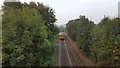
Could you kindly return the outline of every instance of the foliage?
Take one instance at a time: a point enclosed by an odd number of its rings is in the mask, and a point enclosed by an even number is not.
[[[88,19],[83,16],[81,17],[80,15],[80,19],[78,19],[72,20],[67,23],[67,25],[66,29],[68,34],[71,38],[72,39],[77,42],[80,48],[84,51],[87,56],[89,55],[91,58],[95,60],[95,62],[97,62],[101,64],[102,65],[110,65],[119,66],[120,62],[120,18],[111,19],[107,17],[104,17],[99,24],[95,25],[94,24],[93,22],[88,20]]]
[[[34,2],[30,2],[29,6],[28,4],[25,4],[25,8],[26,6],[26,5],[31,8],[33,8],[37,9],[42,16],[42,20],[43,19],[46,26],[47,26],[47,30],[50,30],[53,35],[56,35],[58,32],[58,28],[56,27],[54,23],[55,23],[57,19],[55,17],[55,13],[53,9],[47,6],[44,6],[43,3],[41,3],[37,2],[37,4]],[[56,30],[53,28],[57,28]]]
[[[100,62],[102,64],[106,64],[117,65],[117,67],[120,63],[120,48],[119,44],[120,46],[120,40],[119,42],[120,38],[120,27],[119,29],[120,25],[120,19],[117,18],[113,19],[112,20],[107,17],[105,17],[105,19],[104,17],[98,25],[97,25],[93,31],[93,35],[92,42],[91,50],[93,54],[92,56],[96,62]]]
[[[78,19],[69,21],[69,23],[68,23],[66,28],[69,35],[72,39],[78,43],[79,47],[80,48],[84,50],[85,52],[85,54],[87,54],[91,51],[89,49],[90,47],[91,33],[92,28],[93,30],[94,24],[93,22],[88,20],[85,16],[80,16],[80,18]]]
[[[44,16],[39,12],[37,8],[30,8],[36,6],[38,5],[32,5],[28,4],[27,3],[28,6],[26,6],[25,7],[26,3],[22,4],[21,2],[20,5],[22,7],[16,8],[15,9],[15,4],[16,6],[17,2],[5,2],[3,7],[2,8],[4,12],[3,16],[2,25],[2,36],[3,36],[2,40],[3,50],[2,48],[3,56],[3,61],[2,59],[3,66],[44,66],[53,65],[55,63],[54,58],[54,53],[56,46],[55,42],[54,41],[55,38],[53,38],[57,36],[56,35],[51,33],[52,32],[51,30],[46,30],[49,29],[48,26],[45,25],[45,20],[43,18]],[[56,28],[50,28],[56,31],[53,31],[54,32],[57,34],[57,31],[59,31],[55,29],[59,27],[53,26]],[[50,32],[53,40],[48,39],[48,38]],[[30,7],[29,8],[29,5],[32,6]],[[44,5],[43,6],[44,8]]]

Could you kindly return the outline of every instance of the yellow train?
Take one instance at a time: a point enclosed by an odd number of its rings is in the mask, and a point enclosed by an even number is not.
[[[64,35],[60,35],[60,39],[63,40],[65,39],[65,36]]]

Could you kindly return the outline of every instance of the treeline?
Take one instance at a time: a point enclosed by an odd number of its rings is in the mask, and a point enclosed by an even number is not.
[[[120,62],[120,18],[111,19],[108,17],[104,17],[99,24],[94,24],[94,22],[89,20],[89,19],[84,16],[80,16],[79,18],[74,20],[70,20],[66,25],[66,30],[71,39],[75,41],[79,47],[79,48],[83,50],[85,55],[90,57],[96,62],[101,64],[102,65],[110,65],[119,66]]]
[[[65,30],[63,29],[66,29],[62,26],[59,27],[59,32],[64,32]]]
[[[56,37],[57,33],[58,35],[59,29],[54,23],[55,23],[57,19],[56,20],[55,14],[53,9],[38,2],[37,3],[33,2],[28,3],[14,2],[4,2],[4,4],[2,7],[2,11],[4,12],[2,16],[2,65],[5,66],[48,66],[53,65],[55,64],[54,57],[54,52],[56,48],[57,47],[55,41]]]

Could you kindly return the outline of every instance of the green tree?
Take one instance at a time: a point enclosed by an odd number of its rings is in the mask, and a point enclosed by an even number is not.
[[[47,30],[50,30],[52,34],[50,35],[54,35],[58,34],[59,29],[58,31],[58,29],[55,25],[56,20],[57,20],[55,16],[55,13],[53,9],[47,6],[43,5],[43,3],[41,3],[37,2],[37,4],[34,2],[30,2],[29,7],[34,8],[36,8],[42,16],[43,21],[44,20],[46,27],[47,25]],[[53,28],[57,28],[56,30]]]
[[[48,26],[45,25],[45,21],[43,19],[43,15],[39,13],[38,9],[29,7],[26,3],[25,4],[21,4],[22,6],[22,8],[15,8],[12,6],[8,4],[5,4],[2,8],[5,13],[3,14],[2,27],[4,28],[2,28],[3,50],[2,48],[3,56],[3,61],[2,59],[3,66],[44,66],[53,65],[55,63],[54,60],[54,53],[56,46],[55,42],[48,39],[49,33],[50,32],[51,34],[51,31],[46,29],[48,29]],[[55,32],[57,31],[57,27],[55,26],[56,27],[52,28]],[[10,7],[8,8],[5,7]],[[9,13],[8,10],[8,9],[9,9]],[[7,14],[6,12],[7,10]]]
[[[80,18],[78,19],[72,20],[68,22],[66,29],[68,33],[68,34],[72,39],[78,43],[79,47],[79,48],[83,49],[83,50],[87,56],[90,52],[90,48],[91,42],[90,43],[91,37],[91,32],[94,27],[94,23],[93,22],[88,20],[85,16],[80,16]]]
[[[103,64],[108,65],[106,64],[116,65],[118,66],[120,62],[119,59],[120,59],[119,55],[120,57],[119,49],[120,48],[119,45],[120,41],[119,43],[120,38],[119,35],[120,31],[119,33],[120,29],[119,31],[120,22],[119,24],[120,19],[116,18],[117,19],[111,19],[107,17],[106,17],[102,19],[101,22],[97,25],[96,26],[94,30],[92,32],[93,34],[92,35],[93,39],[92,37],[92,43],[91,50],[93,54],[91,55],[95,60],[95,61],[100,63]],[[108,56],[110,57],[107,57]]]
[[[84,16],[80,16],[80,18],[78,19],[72,20],[68,22],[66,26],[66,30],[71,39],[75,41],[81,50],[82,49],[85,53],[85,55],[89,56],[96,62],[100,63],[102,65],[108,65],[119,66],[120,62],[120,18],[111,19],[108,17],[104,17],[99,24],[95,25],[92,21],[90,21]]]

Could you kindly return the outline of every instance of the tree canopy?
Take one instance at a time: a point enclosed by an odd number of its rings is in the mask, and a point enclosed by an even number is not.
[[[5,66],[46,66],[55,64],[54,58],[54,54],[56,46],[56,44],[54,40],[56,36],[59,31],[57,26],[54,25],[54,24],[56,20],[53,9],[44,5],[39,3],[39,1],[37,5],[35,2],[30,2],[29,4],[25,3],[17,2],[4,2],[2,9],[4,13],[2,16],[3,17],[2,24],[2,35],[3,43],[2,41],[3,49],[2,47],[3,56],[2,65]],[[47,18],[45,20],[45,17],[49,17]],[[52,24],[52,25],[49,24],[53,23]],[[48,37],[52,36],[51,37],[51,38]]]
[[[66,30],[68,34],[71,38],[71,39],[75,41],[81,50],[82,49],[84,52],[84,54],[90,57],[96,62],[100,63],[102,65],[110,65],[119,66],[120,62],[120,18],[111,19],[108,17],[104,17],[99,24],[95,25],[94,22],[90,21],[84,16],[80,16],[80,18],[74,20],[70,20],[66,25]]]

